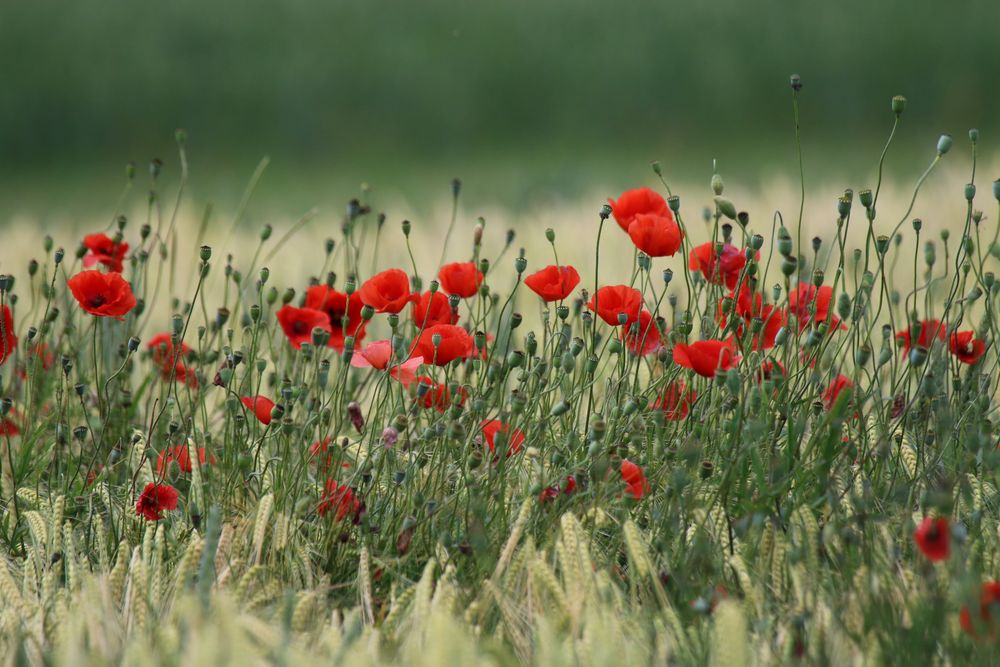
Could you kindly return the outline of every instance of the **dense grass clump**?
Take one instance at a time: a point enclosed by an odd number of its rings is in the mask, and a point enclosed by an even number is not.
[[[533,231],[530,250],[484,244],[485,220],[463,231],[455,214],[427,257],[410,243],[421,231],[405,220],[394,235],[366,197],[349,203],[338,233],[321,247],[296,243],[297,224],[278,237],[265,225],[256,246],[226,246],[224,257],[201,241],[207,225],[181,232],[176,214],[162,213],[154,163],[147,224],[116,215],[108,228],[81,239],[44,240],[44,257],[0,277],[0,551],[0,648],[20,664],[106,663],[225,664],[252,661],[448,664],[532,662],[539,664],[989,664],[1000,633],[997,416],[997,226],[978,208],[996,209],[1000,186],[985,197],[976,189],[976,131],[972,132],[971,182],[956,199],[955,224],[931,240],[914,217],[920,188],[953,144],[944,136],[908,202],[881,202],[881,160],[873,187],[832,197],[827,235],[802,237],[803,211],[758,222],[727,197],[722,176],[713,174],[704,215],[690,215],[654,165],[659,188],[638,187],[609,200],[568,239]],[[309,284],[284,284],[280,249],[315,273]],[[584,243],[595,259],[588,266],[560,263],[560,249]],[[610,235],[628,235],[635,251],[611,257],[602,245]],[[387,267],[388,246],[410,261]],[[896,126],[906,101],[895,99]]]

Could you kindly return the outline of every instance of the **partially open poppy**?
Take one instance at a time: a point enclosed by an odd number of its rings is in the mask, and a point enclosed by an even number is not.
[[[105,274],[95,270],[87,270],[79,273],[69,279],[67,283],[71,291],[83,310],[95,316],[113,317],[120,319],[134,307],[137,302],[130,285],[119,273],[109,273]]]
[[[272,420],[272,411],[276,404],[269,398],[262,396],[254,396],[252,397],[242,397],[241,401],[246,408],[251,411],[260,422],[265,425],[269,425]]]
[[[648,311],[642,310],[637,321],[631,323],[622,329],[621,335],[629,351],[638,356],[645,356],[656,352],[663,343],[663,335],[653,315]]]
[[[353,489],[345,485],[339,485],[334,479],[328,479],[325,484],[324,490],[317,506],[317,511],[321,518],[332,512],[334,522],[339,522],[351,515],[357,517],[362,509],[362,505]]]
[[[462,327],[455,325],[435,325],[435,326],[424,329],[414,343],[412,354],[423,358],[423,362],[439,366],[444,366],[456,359],[465,358],[473,344],[472,337]]]
[[[419,329],[425,328],[441,324],[457,324],[459,317],[457,312],[453,310],[447,296],[440,291],[432,293],[428,291],[421,294],[419,299],[414,301],[411,310],[411,317],[414,325]]]
[[[0,309],[0,366],[16,352],[17,338],[14,334],[14,328],[12,311],[7,305],[3,305]]]
[[[174,346],[173,337],[170,333],[161,333],[154,336],[147,341],[147,348],[151,351],[153,364],[164,366],[168,366],[187,356],[191,352],[191,348],[185,342],[181,341],[179,346]]]
[[[746,264],[747,259],[744,250],[730,244],[721,244],[721,251],[714,242],[708,242],[692,248],[689,254],[689,269],[703,274],[706,280],[714,284],[725,285],[730,289],[734,289],[739,281],[739,276]]]
[[[416,377],[415,372],[423,362],[423,356],[412,356],[406,359],[395,359],[391,341],[387,340],[381,340],[370,343],[360,350],[356,351],[351,360],[351,365],[358,368],[373,368],[379,370],[389,370],[391,376],[396,378],[405,386],[409,386]]]
[[[639,214],[646,214],[667,215],[671,213],[666,201],[663,197],[648,187],[644,187],[624,191],[617,200],[608,199],[608,203],[611,207],[614,218],[623,231],[628,232],[630,226]]]
[[[468,298],[475,295],[484,278],[483,274],[478,268],[474,262],[459,262],[447,264],[441,267],[438,276],[442,289],[447,293],[464,298]]]
[[[842,374],[835,377],[823,394],[823,400],[828,411],[836,404],[838,398],[843,391],[854,387],[854,383],[848,378]]]
[[[568,297],[580,282],[580,277],[576,269],[571,266],[562,266],[550,265],[528,276],[524,280],[525,285],[534,292],[546,302],[560,301]]]
[[[415,295],[411,294],[409,280],[405,272],[399,269],[390,269],[377,274],[366,281],[359,290],[360,299],[363,304],[372,306],[378,313],[398,313],[408,304],[415,300]]]
[[[510,456],[520,451],[525,440],[525,435],[519,430],[513,429],[507,424],[495,419],[482,421],[480,426],[484,440],[491,452],[495,452],[496,445],[501,444],[507,444],[506,456]]]
[[[656,401],[652,404],[651,409],[662,411],[664,418],[670,421],[679,421],[685,419],[689,414],[691,404],[698,398],[695,391],[687,388],[683,381],[677,380],[665,385]]]
[[[638,320],[643,303],[642,294],[636,289],[623,285],[600,287],[591,298],[587,305],[590,310],[596,312],[599,317],[612,327],[630,323]]]
[[[129,248],[129,244],[124,242],[117,242],[112,238],[101,232],[84,236],[83,244],[89,252],[83,258],[83,266],[88,268],[100,263],[110,271],[121,273],[123,269],[123,259]]]
[[[669,211],[665,214],[642,213],[637,215],[628,228],[628,233],[635,246],[640,250],[651,257],[663,257],[674,256],[680,247],[683,235],[672,215]]]
[[[689,345],[680,343],[675,344],[673,348],[673,359],[678,365],[688,368],[705,377],[714,377],[716,370],[727,370],[735,364],[737,360],[734,356],[732,341],[705,340],[695,342]]]
[[[905,351],[909,352],[911,348],[915,347],[927,350],[935,343],[946,339],[946,329],[944,323],[936,319],[928,319],[917,323],[911,328],[897,334],[896,339],[901,342]]]
[[[421,376],[417,378],[421,386],[417,389],[417,399],[423,408],[432,408],[442,413],[453,404],[463,405],[468,397],[468,393],[464,387],[459,385],[457,391],[457,395],[453,396],[448,384],[436,382],[428,376]]]
[[[840,329],[847,329],[836,316],[829,312],[833,291],[831,286],[823,285],[818,288],[811,284],[799,283],[796,289],[788,294],[788,314],[796,316],[801,332],[813,325],[828,322],[830,332]]]
[[[276,312],[276,317],[282,329],[292,346],[296,349],[301,349],[302,343],[311,343],[313,330],[318,328],[332,333],[332,328],[327,314],[323,311],[309,308],[299,308],[289,305],[285,305]]]
[[[620,470],[621,476],[626,486],[625,493],[636,500],[640,500],[648,490],[648,483],[641,467],[627,459],[623,459],[621,463]]]

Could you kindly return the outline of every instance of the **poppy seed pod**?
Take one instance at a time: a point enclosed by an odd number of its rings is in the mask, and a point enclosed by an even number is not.
[[[938,156],[942,156],[948,152],[952,146],[953,142],[951,135],[947,134],[942,134],[938,140],[936,148]]]
[[[667,198],[668,207],[675,214],[679,213],[680,207],[680,199],[678,195],[673,195]]]
[[[749,222],[749,213],[746,211],[740,211],[737,215],[737,222],[744,228],[748,226]]]
[[[879,235],[875,241],[876,250],[880,255],[884,255],[888,251],[890,240],[888,236],[884,235]]]
[[[966,200],[971,202],[974,198],[976,193],[976,188],[975,184],[970,183],[965,185],[964,190],[964,196]]]
[[[793,243],[790,235],[787,229],[782,225],[778,230],[778,236],[777,245],[780,254],[786,257],[790,256],[793,248]]]
[[[803,86],[801,78],[798,74],[794,74],[790,76],[790,85],[794,92],[800,92]]]
[[[974,144],[978,142],[979,138],[979,130],[976,128],[971,128],[968,133],[970,141]]]
[[[514,266],[516,271],[519,275],[523,274],[527,267],[527,260],[522,255],[514,259]]]
[[[555,237],[555,231],[551,228],[546,228],[545,233],[545,237],[549,243],[554,243]]]
[[[605,204],[600,208],[599,216],[602,221],[607,219],[611,216],[612,212],[612,208],[609,204]]]
[[[813,285],[818,288],[818,287],[822,286],[825,278],[825,274],[823,270],[819,269],[813,270]]]
[[[843,196],[838,199],[837,209],[839,218],[844,219],[849,215],[851,208],[851,200],[844,196]]]
[[[798,263],[796,258],[791,256],[785,256],[782,261],[781,268],[782,275],[791,276],[796,272]]]

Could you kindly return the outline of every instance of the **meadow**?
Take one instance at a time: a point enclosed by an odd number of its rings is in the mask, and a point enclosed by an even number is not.
[[[907,101],[895,97],[885,110],[892,134],[872,150],[869,182],[835,185],[812,180],[809,162],[794,163],[793,177],[761,189],[728,181],[722,161],[700,181],[674,182],[672,164],[656,162],[631,187],[521,215],[466,205],[463,181],[419,215],[367,185],[337,213],[309,209],[262,221],[253,197],[260,173],[250,177],[236,206],[222,212],[190,200],[186,133],[176,133],[176,159],[129,166],[104,215],[73,227],[22,219],[3,230],[0,264],[0,651],[9,665],[336,663],[340,664],[763,665],[993,664],[1000,627],[997,397],[1000,199],[988,136],[906,136],[904,153],[923,155],[917,179],[905,184],[887,177]]]

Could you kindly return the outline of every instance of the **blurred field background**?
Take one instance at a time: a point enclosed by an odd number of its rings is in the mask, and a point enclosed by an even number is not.
[[[949,190],[932,180],[926,192],[935,204],[950,191],[962,216],[960,184],[969,178],[965,131],[974,126],[982,130],[987,181],[998,124],[994,26],[1000,21],[1000,3],[981,0],[957,3],[865,2],[654,2],[602,3],[593,0],[485,3],[423,2],[199,2],[180,0],[168,3],[7,3],[0,21],[0,53],[6,103],[0,107],[0,227],[8,236],[0,260],[11,257],[11,232],[45,229],[84,231],[109,217],[122,186],[126,160],[139,164],[131,207],[141,220],[149,159],[164,160],[161,188],[168,203],[180,172],[173,137],[176,127],[186,128],[191,169],[184,214],[197,220],[210,202],[219,225],[228,224],[252,172],[264,154],[271,159],[247,212],[246,225],[289,224],[314,206],[320,211],[313,226],[335,225],[346,203],[367,181],[377,210],[387,210],[392,231],[405,216],[426,229],[446,221],[451,177],[463,178],[463,220],[485,214],[496,234],[513,225],[523,235],[547,226],[591,225],[604,196],[638,184],[654,184],[649,161],[659,159],[670,182],[680,187],[689,217],[707,200],[711,160],[715,157],[738,206],[752,211],[755,220],[798,205],[788,74],[803,76],[802,118],[809,192],[829,194],[806,223],[819,229],[832,219],[833,198],[845,187],[872,185],[878,153],[891,124],[890,96],[903,93],[910,101],[885,174],[904,194],[930,159],[937,136],[949,131],[958,141],[945,169]],[[946,224],[946,208],[931,224]]]

